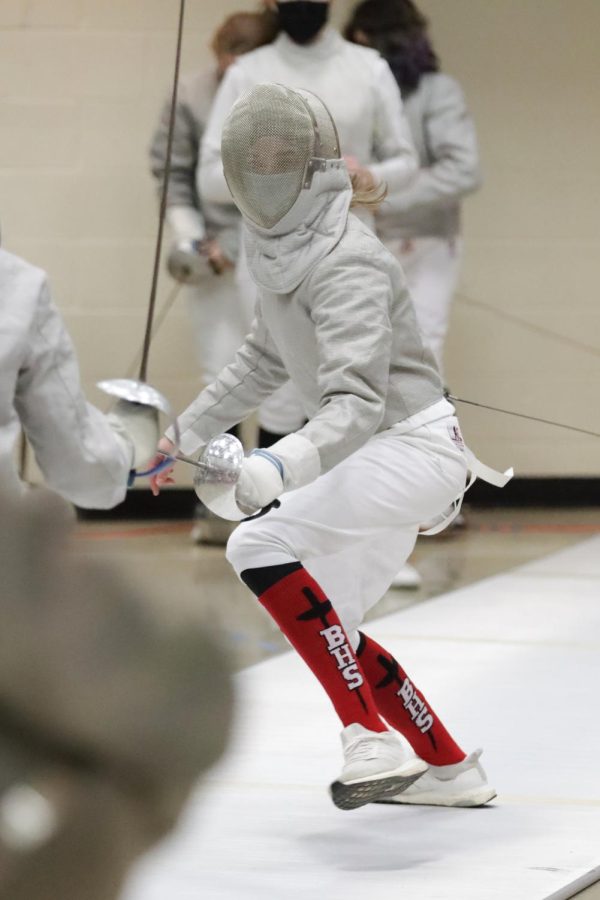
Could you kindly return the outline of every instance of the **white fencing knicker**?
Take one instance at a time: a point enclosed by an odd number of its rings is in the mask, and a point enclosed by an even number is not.
[[[227,548],[227,558],[238,574],[247,569],[282,564],[299,560],[328,596],[355,647],[358,641],[356,632],[366,613],[386,592],[394,576],[412,552],[421,524],[440,516],[440,521],[428,533],[438,533],[458,514],[464,493],[477,477],[502,487],[512,476],[512,469],[502,475],[481,464],[465,446],[451,404],[443,400],[424,412],[440,411],[440,417],[422,424],[414,423],[423,417],[422,413],[370,438],[365,445],[309,485],[282,496],[280,507],[261,517],[240,524],[231,536]]]

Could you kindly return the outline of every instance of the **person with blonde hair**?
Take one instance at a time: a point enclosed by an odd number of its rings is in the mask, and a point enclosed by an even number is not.
[[[264,82],[248,90],[233,106],[223,126],[222,150],[225,179],[244,220],[244,239],[250,272],[259,292],[253,328],[231,362],[179,417],[182,452],[190,455],[255,409],[289,377],[300,395],[306,424],[266,449],[257,449],[243,460],[237,484],[218,489],[251,519],[242,522],[229,539],[226,556],[241,580],[252,590],[323,686],[342,724],[343,769],[331,787],[332,801],[343,810],[407,795],[407,801],[479,806],[495,796],[474,753],[467,757],[393,656],[359,629],[365,614],[385,593],[398,566],[412,551],[421,523],[435,516],[446,524],[443,513],[453,503],[458,510],[468,470],[477,471],[477,461],[465,448],[453,406],[446,400],[434,358],[421,339],[403,272],[369,227],[350,211],[353,191],[334,120],[323,101],[310,91]],[[171,479],[172,468],[151,478],[154,493]],[[175,452],[169,431],[159,447],[166,455]],[[428,788],[418,794],[418,785],[431,765]],[[410,753],[399,739],[399,733],[410,743]]]
[[[335,119],[339,133],[342,154],[359,190],[369,190],[384,181],[389,190],[400,190],[408,184],[416,173],[417,161],[408,125],[404,120],[400,93],[388,65],[376,51],[348,42],[328,23],[330,0],[281,0],[268,6],[276,13],[280,32],[273,42],[241,57],[229,68],[219,87],[204,135],[198,177],[199,192],[206,202],[223,203],[229,201],[229,192],[223,174],[221,143],[223,124],[235,100],[255,84],[271,81],[315,92],[327,105]],[[260,445],[266,447],[279,437],[300,427],[303,421],[302,404],[296,392],[289,383],[261,406],[258,414]],[[238,270],[238,281],[243,292],[254,302],[255,288],[246,266],[242,249]],[[373,226],[372,210],[361,210],[362,217]]]

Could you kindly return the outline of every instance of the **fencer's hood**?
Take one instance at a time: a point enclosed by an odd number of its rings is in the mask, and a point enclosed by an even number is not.
[[[233,107],[223,128],[222,153],[225,176],[231,192],[245,222],[245,243],[250,273],[259,286],[278,293],[293,291],[316,264],[330,252],[340,239],[345,227],[352,194],[351,182],[345,164],[340,155],[339,138],[331,115],[320,99],[308,91],[291,89],[279,84],[258,84],[241,97]]]

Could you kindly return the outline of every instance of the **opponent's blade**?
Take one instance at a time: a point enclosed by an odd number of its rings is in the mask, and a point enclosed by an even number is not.
[[[244,451],[241,443],[234,435],[222,434],[210,441],[204,449],[198,460],[199,465],[194,478],[194,488],[199,499],[215,514],[231,521],[239,521],[247,516],[249,512],[240,508],[236,501],[236,488],[244,459]]]
[[[168,453],[165,451],[158,450],[158,453],[162,456],[166,458],[173,458],[178,461],[183,462],[197,468],[202,469],[206,469],[206,465],[190,457],[180,453]]]
[[[165,396],[149,384],[135,379],[127,379],[109,379],[98,382],[97,386],[108,395],[129,401],[138,403],[156,408],[166,415],[171,417],[171,406]]]

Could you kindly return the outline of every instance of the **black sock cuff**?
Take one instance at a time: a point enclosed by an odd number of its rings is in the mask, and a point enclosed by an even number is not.
[[[260,596],[276,583],[292,573],[302,568],[302,564],[298,561],[289,563],[263,567],[247,569],[241,572],[240,576],[242,580],[256,596]]]

